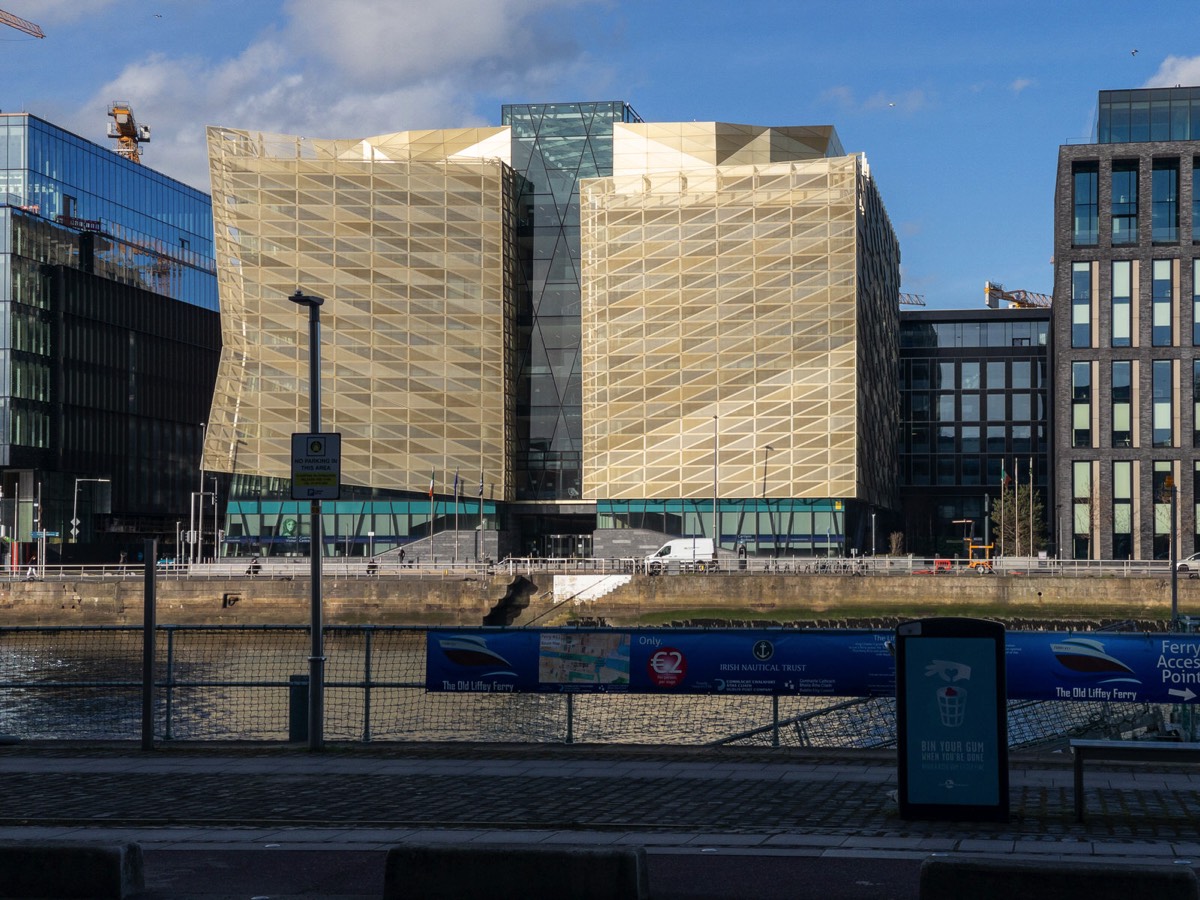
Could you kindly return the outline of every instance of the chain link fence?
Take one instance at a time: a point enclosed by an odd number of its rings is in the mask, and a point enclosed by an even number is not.
[[[426,693],[425,688],[426,628],[398,626],[331,626],[325,630],[325,739],[332,741],[381,741],[570,742],[657,745],[765,745],[822,748],[892,748],[897,743],[894,699],[723,695]],[[159,626],[155,662],[154,738],[165,741],[301,741],[306,733],[309,632],[305,626]],[[0,734],[26,739],[77,740],[137,740],[142,732],[142,629],[136,626],[0,628]],[[1045,746],[1083,735],[1121,736],[1160,726],[1167,709],[1155,704],[1014,701],[1009,704],[1010,745],[1016,748]]]

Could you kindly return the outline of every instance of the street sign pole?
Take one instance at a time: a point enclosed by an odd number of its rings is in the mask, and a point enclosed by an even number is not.
[[[309,491],[310,507],[311,614],[310,629],[311,645],[309,663],[309,716],[308,745],[310,750],[323,749],[324,661],[321,581],[323,542],[321,532],[321,495]],[[309,309],[310,399],[310,430],[315,435],[320,434],[320,335],[319,312],[324,301],[321,297],[306,295],[299,290],[288,299]],[[297,490],[296,473],[293,472],[293,497]],[[293,469],[297,465],[293,455]]]

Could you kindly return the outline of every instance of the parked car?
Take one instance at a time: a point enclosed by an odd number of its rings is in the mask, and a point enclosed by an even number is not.
[[[1200,577],[1200,553],[1196,553],[1177,561],[1175,569],[1179,572],[1190,572],[1189,577]]]

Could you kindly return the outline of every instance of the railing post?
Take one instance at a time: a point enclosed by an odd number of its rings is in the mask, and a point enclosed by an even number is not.
[[[173,739],[172,728],[173,696],[174,676],[173,672],[174,654],[174,642],[175,632],[173,628],[168,627],[166,631],[167,635],[167,655],[165,693],[165,713],[164,740],[169,741]]]
[[[779,699],[778,695],[772,695],[772,746],[777,748],[780,744],[779,723]]]
[[[566,695],[567,707],[566,711],[567,725],[566,744],[572,744],[574,740],[573,733],[573,703],[574,695],[569,693]]]
[[[141,747],[144,750],[152,750],[154,745],[154,681],[156,610],[156,582],[157,540],[148,538],[144,541],[143,644],[143,665]]]
[[[362,742],[371,742],[371,690],[372,664],[373,630],[371,626],[367,626],[364,632],[364,677],[363,726]]]

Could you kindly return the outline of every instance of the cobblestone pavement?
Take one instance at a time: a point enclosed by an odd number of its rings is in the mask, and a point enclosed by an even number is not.
[[[145,753],[135,745],[76,746],[19,744],[0,748],[5,801],[0,812],[0,830],[96,827],[153,829],[185,826],[330,829],[457,829],[552,832],[724,835],[741,844],[791,835],[853,836],[882,843],[950,837],[954,842],[1109,843],[1166,842],[1200,857],[1200,775],[1185,767],[1098,766],[1087,773],[1088,822],[1074,822],[1071,761],[1060,754],[1013,756],[1010,767],[1012,817],[1006,824],[903,821],[895,805],[896,765],[895,754],[870,751],[813,752],[764,749],[664,749],[529,745],[331,745],[321,752],[281,745],[167,745]]]

